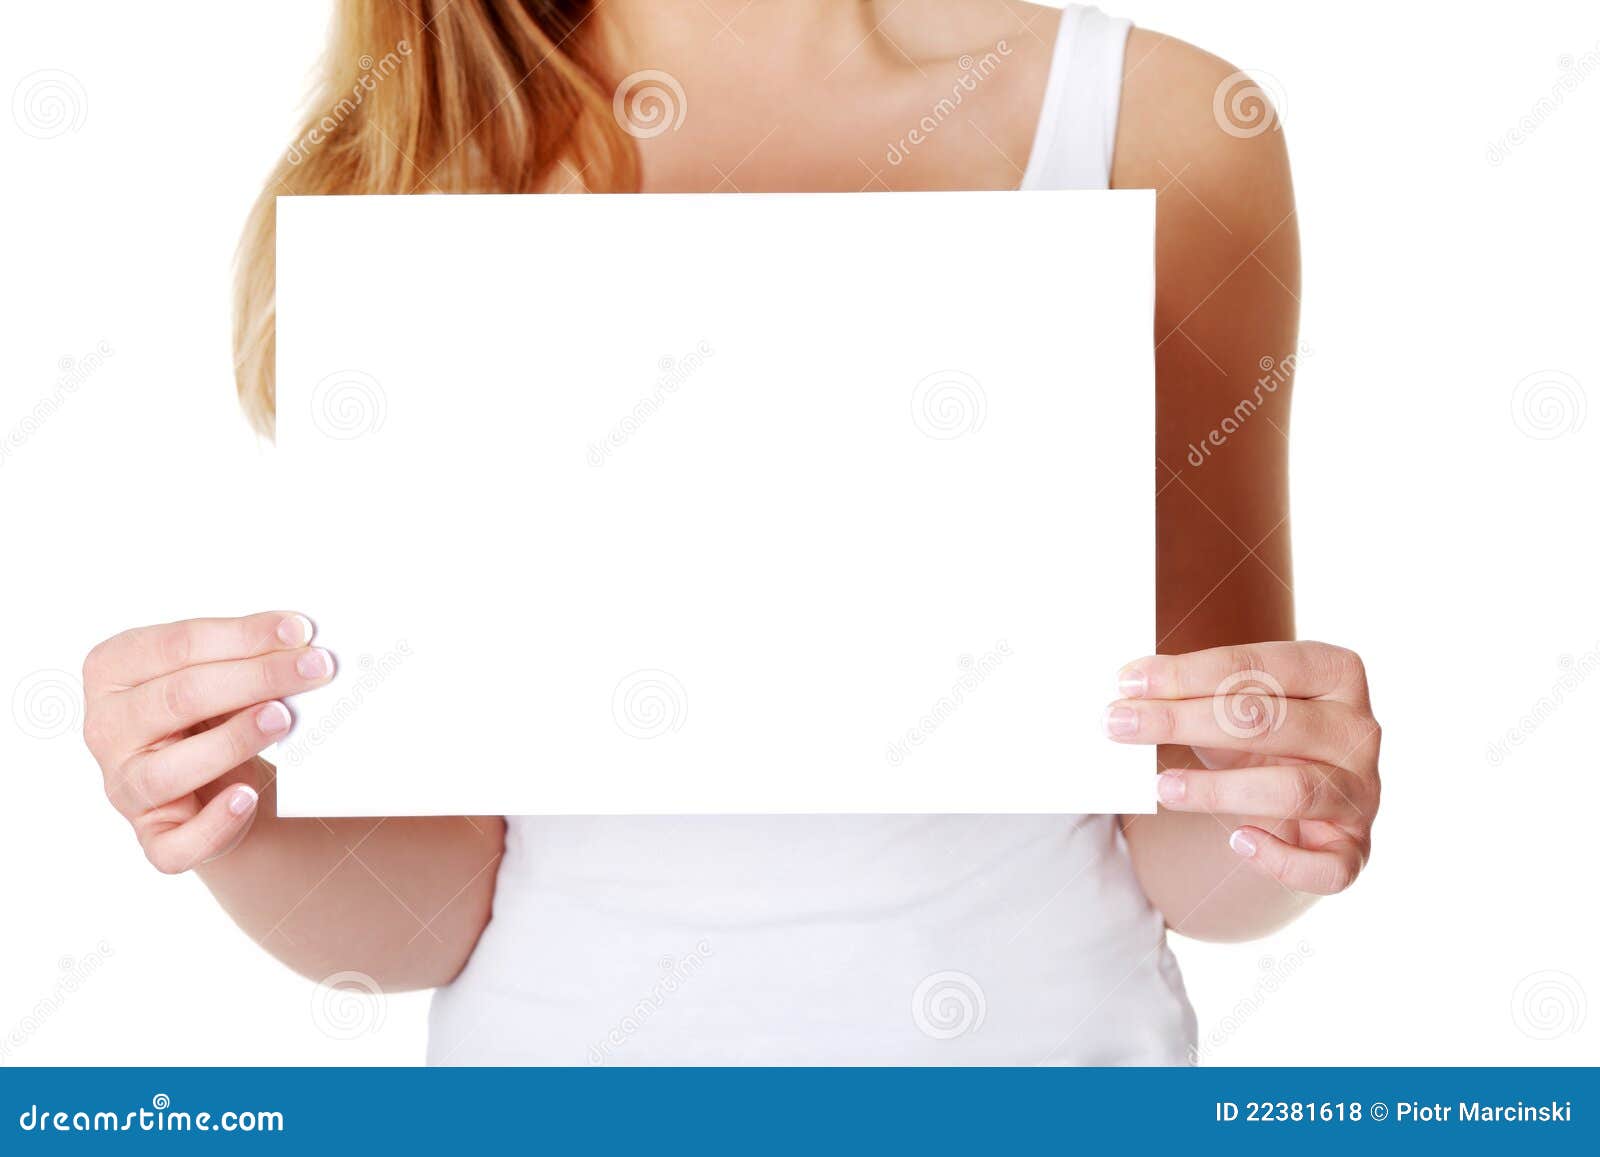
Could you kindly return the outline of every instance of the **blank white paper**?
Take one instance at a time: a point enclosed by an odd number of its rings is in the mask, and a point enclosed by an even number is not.
[[[1153,193],[1043,191],[771,195],[289,197],[278,200],[277,448],[281,493],[298,521],[270,566],[287,605],[308,612],[341,667],[332,685],[290,701],[296,727],[274,751],[282,815],[958,812],[1005,813],[1152,812],[1153,752],[1109,742],[1099,726],[1120,665],[1152,650],[1154,603]]]

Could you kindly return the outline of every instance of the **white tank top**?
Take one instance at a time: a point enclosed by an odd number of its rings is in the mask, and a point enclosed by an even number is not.
[[[1162,923],[1133,876],[1125,844],[1113,816],[825,815],[817,816],[510,817],[491,920],[461,976],[432,1000],[429,1057],[432,1064],[1176,1064],[1188,1061],[1196,1027]],[[1108,186],[1128,23],[1073,5],[1064,12],[1023,188],[1103,188]]]

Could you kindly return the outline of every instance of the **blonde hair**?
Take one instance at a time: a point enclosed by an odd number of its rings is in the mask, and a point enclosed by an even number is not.
[[[236,383],[241,403],[256,429],[271,438],[275,423],[275,198],[280,195],[582,191],[634,191],[640,180],[634,141],[612,115],[612,96],[598,75],[592,0],[340,0],[331,41],[303,130],[275,167],[247,220],[239,248],[235,278],[233,339]]]

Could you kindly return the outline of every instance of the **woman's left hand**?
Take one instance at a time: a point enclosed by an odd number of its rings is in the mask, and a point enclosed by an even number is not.
[[[1370,854],[1372,825],[1379,801],[1378,763],[1381,731],[1371,711],[1364,665],[1354,652],[1317,642],[1270,642],[1143,658],[1122,669],[1118,684],[1123,697],[1109,706],[1104,720],[1108,736],[1122,743],[1184,745],[1193,749],[1201,767],[1165,769],[1158,778],[1158,799],[1171,811],[1219,813],[1245,821],[1231,831],[1227,841],[1235,852],[1295,891],[1320,894],[1340,893],[1354,882]]]

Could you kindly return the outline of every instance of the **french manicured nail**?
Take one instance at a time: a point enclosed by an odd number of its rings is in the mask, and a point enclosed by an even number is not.
[[[1107,710],[1103,722],[1104,729],[1107,735],[1115,737],[1133,735],[1138,728],[1137,714],[1133,709],[1125,707],[1114,707]]]
[[[1120,696],[1124,698],[1141,698],[1148,692],[1148,678],[1144,671],[1136,667],[1127,667],[1119,674],[1118,687]]]
[[[1182,772],[1172,771],[1165,771],[1158,776],[1157,787],[1158,798],[1165,803],[1172,804],[1180,802],[1186,797],[1186,785]]]
[[[255,790],[244,784],[235,784],[231,791],[227,806],[230,813],[235,816],[242,816],[250,812],[257,806],[258,796]]]
[[[292,647],[305,646],[312,637],[314,629],[312,624],[306,616],[299,614],[293,614],[281,620],[276,632],[278,638],[285,646]]]
[[[296,662],[297,672],[305,679],[322,679],[333,673],[333,662],[331,654],[324,648],[313,648],[301,655]]]
[[[291,719],[287,708],[281,702],[273,702],[264,706],[258,713],[255,722],[261,733],[270,735],[285,731],[289,728]]]
[[[1241,829],[1233,832],[1229,838],[1229,846],[1234,852],[1242,857],[1249,857],[1254,855],[1256,851],[1255,843],[1246,832]]]

